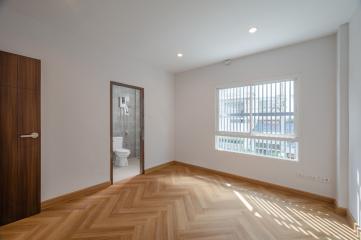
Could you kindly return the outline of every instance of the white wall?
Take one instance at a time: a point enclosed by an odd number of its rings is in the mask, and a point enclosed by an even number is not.
[[[361,221],[361,194],[360,190],[361,158],[361,94],[361,6],[359,8],[351,20],[349,28],[350,35],[349,37],[350,41],[349,65],[349,210],[360,225]]]
[[[336,34],[326,37],[237,59],[229,67],[221,63],[182,73],[176,75],[176,160],[205,167],[240,175],[310,192],[330,197],[335,197],[336,129]],[[299,134],[300,144],[299,162],[295,162],[216,151],[214,149],[215,111],[215,87],[230,83],[249,83],[259,80],[277,79],[296,74],[299,79]],[[325,176],[330,177],[330,182],[326,184],[297,177],[298,172],[302,172],[306,175]]]
[[[336,93],[337,101],[337,117],[336,156],[336,199],[338,207],[347,208],[348,204],[348,133],[348,113],[348,99],[349,57],[349,24],[347,23],[340,26],[337,33],[337,89]]]
[[[79,45],[79,36],[71,33],[66,36],[58,34],[55,28],[3,9],[0,15],[0,50],[7,51],[41,59],[42,63],[42,119],[42,169],[41,174],[42,200],[44,200],[109,180],[110,142],[110,80],[141,86],[145,88],[145,169],[174,159],[174,81],[173,76],[139,61],[130,58],[119,53],[116,48],[108,53],[100,41],[98,46],[89,46],[86,39]]]

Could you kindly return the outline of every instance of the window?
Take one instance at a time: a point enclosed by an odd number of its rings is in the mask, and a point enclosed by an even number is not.
[[[285,80],[276,82],[228,88],[221,88],[217,89],[217,127],[215,140],[217,150],[234,152],[258,155],[283,159],[296,161],[298,158],[298,143],[296,140],[296,128],[295,122],[296,118],[295,103],[295,80]]]

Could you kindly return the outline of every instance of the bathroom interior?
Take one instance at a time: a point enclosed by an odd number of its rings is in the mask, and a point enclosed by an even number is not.
[[[140,174],[141,170],[141,113],[140,90],[138,89],[112,84],[112,102],[113,100],[112,109],[112,135],[113,153],[112,160],[113,182],[116,182]]]

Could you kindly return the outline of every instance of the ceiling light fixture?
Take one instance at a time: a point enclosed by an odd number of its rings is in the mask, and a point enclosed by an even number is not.
[[[259,30],[255,27],[251,27],[249,30],[249,33],[253,34],[257,32]]]
[[[184,57],[183,56],[183,54],[181,53],[177,53],[177,57],[180,58]]]

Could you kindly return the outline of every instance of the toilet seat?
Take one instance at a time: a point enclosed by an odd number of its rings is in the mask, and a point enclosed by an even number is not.
[[[129,151],[131,150],[122,148],[120,149],[115,149],[114,152],[116,153],[123,154],[121,153],[125,154],[129,154],[131,152]]]

